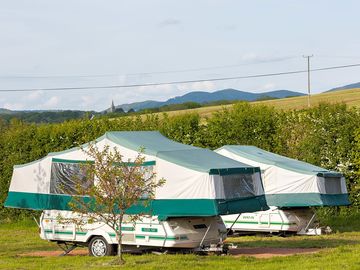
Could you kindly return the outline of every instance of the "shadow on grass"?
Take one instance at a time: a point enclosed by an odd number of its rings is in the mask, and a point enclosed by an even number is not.
[[[240,237],[236,238],[230,238],[225,242],[234,244],[240,247],[266,247],[289,248],[328,248],[342,246],[347,245],[351,245],[360,244],[360,240],[352,239],[338,239],[321,237],[319,238],[315,236],[313,239],[312,237],[306,238],[296,239],[296,237],[286,238],[279,238],[275,239],[275,237],[269,238],[270,237],[255,237],[250,240],[245,238]],[[260,238],[257,241],[256,238]]]

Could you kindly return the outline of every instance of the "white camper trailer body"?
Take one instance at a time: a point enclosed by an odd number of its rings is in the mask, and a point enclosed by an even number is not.
[[[239,215],[224,215],[222,218],[227,228],[234,232],[251,232],[274,233],[281,233],[288,232],[303,235],[319,235],[322,233],[316,221],[314,212],[309,208],[280,209],[272,206],[269,210],[250,213],[243,213]]]
[[[196,251],[197,250],[221,250],[222,241],[226,238],[227,229],[219,216],[211,217],[187,217],[171,218],[161,222],[156,216],[145,216],[134,222],[122,222],[122,243],[125,247],[125,251],[128,250],[132,252],[142,251],[147,249],[156,250],[162,250],[175,249]],[[117,240],[115,232],[112,228],[102,222],[86,223],[86,217],[81,216],[82,222],[85,224],[79,227],[74,220],[80,217],[72,211],[44,210],[40,219],[40,237],[45,240],[76,245],[88,246],[90,255],[99,256],[111,255],[116,250]],[[97,239],[102,241],[93,241]]]
[[[261,180],[260,168],[251,166],[238,162],[209,150],[175,142],[154,131],[115,131],[107,132],[93,142],[99,150],[109,147],[119,151],[128,165],[132,166],[139,150],[143,149],[144,162],[142,166],[156,173],[156,181],[163,178],[167,181],[154,191],[154,197],[148,201],[140,200],[125,211],[129,215],[150,215],[132,225],[124,223],[124,244],[133,247],[150,248],[182,248],[191,249],[220,244],[226,227],[220,219],[220,215],[264,210],[268,209]],[[94,158],[88,156],[84,150],[88,148],[89,144],[59,152],[50,153],[43,158],[26,164],[14,166],[13,173],[5,206],[10,207],[44,211],[40,224],[42,238],[61,243],[76,243],[83,245],[90,245],[90,252],[94,253],[112,249],[116,239],[113,231],[103,223],[87,224],[80,229],[72,222],[65,224],[57,219],[59,213],[71,220],[74,214],[69,204],[74,196],[78,196],[74,178],[83,179],[82,186],[96,184],[95,178],[88,179],[81,169],[81,164],[92,163]],[[91,197],[83,197],[85,203],[91,202]],[[96,247],[91,247],[95,241]]]

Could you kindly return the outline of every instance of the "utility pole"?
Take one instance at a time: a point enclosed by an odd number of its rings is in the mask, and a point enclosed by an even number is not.
[[[308,107],[312,106],[310,104],[310,87],[311,89],[310,82],[310,58],[314,56],[312,55],[303,55],[304,58],[307,58],[307,62],[308,70],[307,75],[308,73]]]

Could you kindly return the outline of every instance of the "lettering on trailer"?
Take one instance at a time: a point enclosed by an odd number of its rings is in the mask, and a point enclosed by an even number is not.
[[[144,232],[158,232],[158,229],[156,228],[141,228],[141,231]]]
[[[241,218],[246,219],[253,219],[256,217],[252,216],[244,216]]]

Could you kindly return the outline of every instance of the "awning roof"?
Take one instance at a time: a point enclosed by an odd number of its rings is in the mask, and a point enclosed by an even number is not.
[[[308,174],[326,177],[341,177],[342,175],[341,173],[330,171],[320,167],[304,162],[279,155],[263,150],[254,146],[232,145],[225,145],[219,149],[224,149],[235,154],[243,157],[257,162],[275,166],[288,170],[300,173]]]
[[[104,137],[115,143],[138,152],[143,147],[145,154],[152,155],[184,167],[198,171],[205,172],[212,174],[218,174],[222,175],[226,174],[243,173],[252,173],[259,170],[259,168],[248,165],[242,163],[220,155],[210,150],[183,144],[170,140],[157,131],[113,131],[105,133]]]

